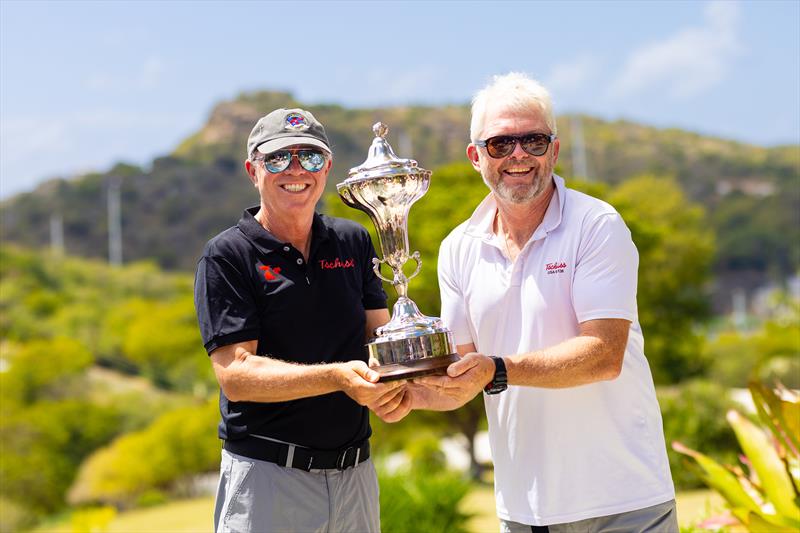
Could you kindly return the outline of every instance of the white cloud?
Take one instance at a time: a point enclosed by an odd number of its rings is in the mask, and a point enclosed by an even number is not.
[[[611,96],[621,98],[650,89],[657,88],[673,97],[686,98],[702,93],[720,83],[728,73],[731,61],[742,51],[738,34],[740,13],[739,4],[730,1],[718,0],[705,5],[705,22],[702,26],[687,28],[660,42],[653,43],[633,52],[629,57],[620,76],[610,85]]]

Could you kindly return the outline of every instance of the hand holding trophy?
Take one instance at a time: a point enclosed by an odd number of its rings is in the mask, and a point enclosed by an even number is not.
[[[377,359],[380,364],[375,370],[381,375],[380,381],[406,379],[437,373],[444,373],[447,366],[458,359],[452,335],[439,318],[424,316],[407,294],[408,281],[417,275],[421,267],[419,251],[409,255],[408,228],[408,215],[411,205],[427,192],[430,181],[431,171],[420,168],[415,160],[398,158],[385,138],[389,127],[379,122],[372,127],[376,137],[370,147],[367,160],[361,165],[350,170],[348,178],[336,187],[346,205],[367,212],[377,229],[383,259],[373,258],[373,269],[379,278],[393,285],[398,295],[390,321],[376,330],[375,335],[366,345],[370,357]],[[404,274],[403,267],[409,259],[414,259],[417,265],[415,270],[409,277]],[[390,280],[381,274],[380,265],[384,263],[390,265],[393,276]]]

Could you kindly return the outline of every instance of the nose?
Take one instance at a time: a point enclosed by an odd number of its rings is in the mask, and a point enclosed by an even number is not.
[[[517,139],[514,146],[514,150],[512,152],[508,157],[513,157],[517,159],[530,157],[528,153],[523,150],[521,141]]]
[[[297,175],[305,172],[305,171],[300,164],[298,154],[291,154],[291,160],[289,165],[284,172],[291,175]]]

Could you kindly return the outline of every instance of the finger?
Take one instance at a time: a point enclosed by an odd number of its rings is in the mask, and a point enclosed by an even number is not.
[[[399,406],[406,395],[406,391],[402,389],[399,393],[392,396],[387,399],[380,407],[380,408],[385,414],[394,410]]]
[[[379,400],[380,403],[384,404],[390,401],[394,398],[402,398],[405,393],[406,395],[406,386],[402,386],[390,391],[383,395]]]
[[[380,365],[379,361],[375,358],[374,357],[370,357],[368,362],[368,366],[371,368],[374,368],[380,366]]]
[[[476,366],[480,363],[480,357],[469,354],[467,356],[449,365],[447,371],[448,376],[453,377],[457,377],[465,373]]]
[[[379,373],[369,368],[365,362],[361,361],[354,361],[352,367],[354,371],[364,379],[372,383],[376,383],[380,377]]]
[[[402,399],[398,406],[392,410],[385,412],[381,417],[382,420],[389,423],[397,422],[406,416],[411,410],[411,400],[409,394],[404,394]]]

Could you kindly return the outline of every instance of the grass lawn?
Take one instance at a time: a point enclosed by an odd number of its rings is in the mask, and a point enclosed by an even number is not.
[[[143,533],[147,532],[170,533],[210,533],[213,529],[213,496],[177,501],[149,508],[130,511],[117,514],[106,529],[94,529],[99,533]],[[492,485],[476,485],[462,502],[463,510],[474,515],[469,524],[470,531],[474,533],[497,533],[500,525],[495,514],[494,495]],[[677,499],[679,521],[682,526],[690,525],[723,509],[722,498],[708,490],[680,492]],[[34,533],[78,533],[68,520],[36,529]]]
[[[169,533],[212,533],[213,526],[214,496],[175,501],[149,508],[128,511],[117,514],[104,530],[100,524],[96,524],[91,533],[144,533],[148,532]],[[85,533],[77,529],[73,529],[70,520],[68,519],[62,522],[37,529],[32,533]]]

